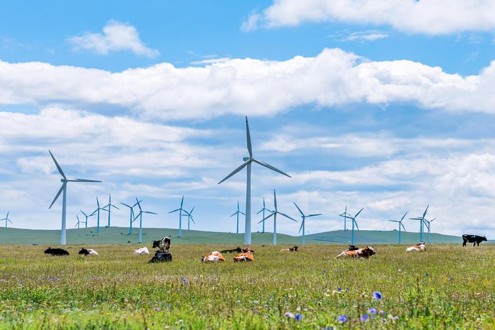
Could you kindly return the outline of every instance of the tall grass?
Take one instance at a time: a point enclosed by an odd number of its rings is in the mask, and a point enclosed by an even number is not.
[[[495,328],[494,246],[485,245],[478,248],[447,245],[428,246],[426,253],[406,254],[404,246],[376,246],[377,255],[368,260],[351,260],[334,258],[345,246],[325,245],[302,246],[299,252],[287,253],[280,252],[281,246],[253,246],[256,260],[251,263],[232,263],[232,255],[226,255],[227,262],[220,264],[202,264],[199,257],[213,250],[233,247],[210,245],[172,245],[173,262],[161,264],[148,264],[149,256],[133,256],[133,247],[126,245],[92,246],[100,253],[100,257],[84,257],[77,255],[79,247],[69,247],[70,257],[54,257],[42,254],[45,247],[9,246],[0,252],[0,329],[141,329],[145,328],[156,329],[318,329],[323,328],[462,329]],[[373,292],[381,292],[382,300],[374,299]]]

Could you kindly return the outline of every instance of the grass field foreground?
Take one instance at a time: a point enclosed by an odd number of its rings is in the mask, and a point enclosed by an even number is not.
[[[495,297],[494,264],[495,246],[486,245],[478,247],[442,244],[429,246],[426,253],[405,253],[405,246],[391,245],[374,246],[378,254],[367,260],[335,259],[346,246],[330,245],[301,246],[299,252],[280,252],[281,246],[253,246],[256,261],[249,263],[233,263],[232,255],[226,254],[226,262],[219,264],[201,264],[200,257],[214,250],[234,247],[223,245],[188,245],[174,246],[172,241],[173,262],[161,264],[148,264],[149,256],[133,256],[134,246],[124,245],[86,246],[98,250],[100,257],[86,257],[76,255],[81,246],[66,247],[72,255],[65,257],[52,257],[43,253],[45,246],[3,246],[0,255],[0,329],[7,329],[209,329],[328,329],[332,328],[407,329],[484,329],[495,328]]]

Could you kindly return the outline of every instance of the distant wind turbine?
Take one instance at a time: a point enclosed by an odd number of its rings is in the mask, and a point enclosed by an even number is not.
[[[344,217],[344,231],[348,230],[347,229],[346,225],[347,223],[347,219],[350,218],[351,218],[351,216],[347,211],[347,204],[345,207],[345,211],[341,214],[338,216]]]
[[[75,226],[73,227],[77,227],[78,231],[80,228],[80,223],[82,222],[79,218],[77,214],[76,215],[77,221]]]
[[[173,213],[178,211],[179,213],[179,225],[178,236],[179,238],[182,237],[182,230],[181,226],[182,224],[182,217],[184,216],[185,210],[183,209],[184,197],[183,195],[181,201],[179,208],[171,211],[168,213]]]
[[[133,224],[134,220],[134,207],[138,205],[138,202],[137,202],[133,205],[132,206],[121,202],[121,204],[129,208],[130,213],[129,230],[128,235],[132,235]]]
[[[246,167],[247,171],[246,192],[245,230],[244,243],[247,244],[251,244],[251,166],[253,162],[286,176],[289,177],[291,176],[282,171],[264,162],[258,160],[253,157],[252,147],[250,134],[248,120],[246,115],[246,129],[247,149],[250,157],[243,157],[244,163],[242,164],[232,172],[219,182],[219,184],[225,181]]]
[[[305,219],[309,217],[313,217],[323,215],[321,214],[313,214],[305,215],[296,203],[294,201],[294,204],[299,211],[301,215],[302,220],[300,229],[299,230],[300,233],[302,229],[302,243],[304,246],[305,242]]]
[[[266,218],[265,217],[265,211],[272,212],[272,211],[266,208],[265,205],[265,199],[263,196],[263,206],[261,210],[260,210],[255,214],[258,214],[262,212],[262,219]],[[262,225],[262,235],[265,231],[265,223],[263,220]]]
[[[401,228],[405,231],[406,231],[405,227],[403,223],[403,221],[406,215],[407,215],[407,211],[402,217],[400,220],[389,220],[389,221],[398,223],[398,244],[401,244]]]
[[[195,225],[195,222],[192,215],[193,211],[195,207],[193,207],[189,212],[185,210],[184,211],[184,212],[188,219],[188,230],[190,230],[190,224],[191,220]]]
[[[416,220],[420,222],[419,241],[420,242],[424,242],[423,239],[424,225],[426,222],[426,218],[425,218],[428,211],[429,205],[428,205],[425,210],[422,216],[421,217],[409,218],[411,220]]]
[[[355,236],[354,232],[355,226],[358,231],[359,229],[356,219],[359,214],[363,211],[364,207],[359,211],[353,216],[348,216],[349,220],[350,218],[352,222],[351,235],[351,244],[355,244]]]
[[[427,228],[427,234],[428,239],[427,240],[429,244],[430,242],[430,236],[431,222],[432,222],[437,218],[434,218],[430,220],[426,219],[425,220],[425,224]]]
[[[240,214],[245,215],[245,213],[241,211],[240,212],[239,206],[239,202],[237,202],[237,208],[236,212],[234,212],[231,216],[231,217],[235,215],[236,215],[237,222],[235,223],[237,223],[236,230],[236,234],[239,234],[239,218]]]
[[[62,185],[51,204],[49,208],[50,209],[61,194],[63,195],[62,208],[61,238],[60,243],[62,245],[66,245],[66,205],[67,183],[70,182],[102,182],[97,180],[79,179],[73,179],[71,180],[66,177],[61,167],[56,160],[50,150],[49,152],[59,172],[62,177],[61,181]]]
[[[92,216],[94,214],[91,214],[89,215],[84,212],[85,211],[80,210],[81,212],[85,217],[85,221],[83,223],[82,221],[80,222],[85,224],[85,228],[89,227],[88,226],[88,218]]]
[[[277,206],[277,204],[276,193],[274,189],[274,209],[271,214],[259,222],[260,224],[263,220],[264,221],[273,216],[274,225],[273,234],[273,245],[277,245],[277,214],[279,214],[295,222],[297,222],[297,220],[296,220],[284,213],[278,211]]]
[[[97,196],[96,198],[97,206],[96,210],[91,213],[90,216],[97,214],[97,222],[96,233],[99,233],[100,231],[100,210],[104,210],[100,205],[98,198]]]
[[[109,200],[108,204],[101,209],[107,212],[108,212],[108,217],[107,228],[110,228],[111,220],[111,209],[112,207],[116,209],[121,210],[118,207],[111,203],[111,194],[109,194]]]
[[[139,230],[139,234],[138,243],[142,243],[142,221],[143,213],[151,214],[155,214],[156,215],[157,213],[149,211],[143,211],[140,204],[141,201],[140,201],[136,198],[137,205],[139,209],[139,211],[135,218],[134,219],[135,221],[138,217],[140,219]]]
[[[5,228],[9,227],[7,226],[8,222],[12,223],[13,222],[9,219],[9,215],[10,211],[8,211],[6,217],[2,219],[0,219],[0,221],[5,221]]]

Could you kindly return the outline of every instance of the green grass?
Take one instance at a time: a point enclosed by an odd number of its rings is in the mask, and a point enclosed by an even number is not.
[[[253,246],[256,260],[252,263],[232,263],[232,255],[226,255],[227,262],[220,264],[202,264],[199,257],[215,249],[229,248],[233,245],[175,245],[172,239],[173,262],[163,264],[148,264],[149,256],[133,256],[134,246],[124,245],[85,246],[94,248],[100,253],[100,257],[84,257],[77,255],[79,246],[67,247],[71,255],[66,257],[54,257],[42,254],[45,246],[3,246],[0,256],[0,329],[165,329],[318,329],[326,327],[384,329],[487,329],[495,327],[495,283],[493,279],[495,246],[485,245],[478,248],[444,244],[429,246],[427,253],[405,254],[405,246],[389,245],[375,245],[378,254],[367,260],[335,259],[336,255],[343,249],[344,245],[305,245],[298,253],[283,253],[279,251],[283,246]],[[362,324],[359,318],[371,308],[383,311]],[[303,314],[301,322],[285,316],[286,312]],[[380,291],[384,297],[381,301],[373,299],[373,291]],[[350,319],[342,325],[337,321],[342,314]]]

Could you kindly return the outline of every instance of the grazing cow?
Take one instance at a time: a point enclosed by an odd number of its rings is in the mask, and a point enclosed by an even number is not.
[[[486,236],[471,235],[467,234],[463,234],[462,236],[463,242],[463,246],[466,246],[466,242],[473,243],[473,246],[479,245],[482,241],[487,241]]]
[[[148,247],[142,247],[140,248],[139,248],[134,251],[134,255],[149,255],[150,253],[148,249],[146,248]]]
[[[298,250],[298,246],[296,245],[290,248],[282,249],[279,251],[284,252],[297,252]]]
[[[236,255],[233,257],[234,262],[239,262],[254,261],[254,256],[252,252],[248,251],[249,252],[243,252]]]
[[[241,248],[238,246],[237,248],[231,249],[221,250],[220,253],[239,253],[243,252]]]
[[[152,258],[148,263],[164,262],[168,262],[172,261],[172,256],[169,251],[162,252],[158,250],[159,251],[156,251],[154,256]]]
[[[50,247],[44,251],[45,254],[49,254],[53,256],[62,256],[69,255],[69,252],[63,249],[59,248],[52,248]]]
[[[346,250],[340,253],[337,257],[338,258],[343,257],[362,258],[367,259],[371,256],[377,253],[375,251],[372,246],[367,246],[366,248],[362,248],[357,250]]]
[[[159,248],[160,252],[166,252],[169,250],[171,242],[171,240],[169,236],[166,236],[161,239],[156,241],[153,241],[153,245],[152,248]]]
[[[221,261],[224,262],[225,260],[225,259],[221,253],[217,251],[214,251],[209,254],[209,255],[201,257],[201,261],[206,263],[209,262],[217,262]]]
[[[77,253],[79,254],[83,254],[85,256],[92,255],[97,256],[99,255],[98,252],[93,249],[91,249],[81,248],[81,250]]]
[[[424,242],[421,242],[416,244],[412,246],[411,246],[406,249],[406,252],[419,252],[426,251],[426,246]]]

